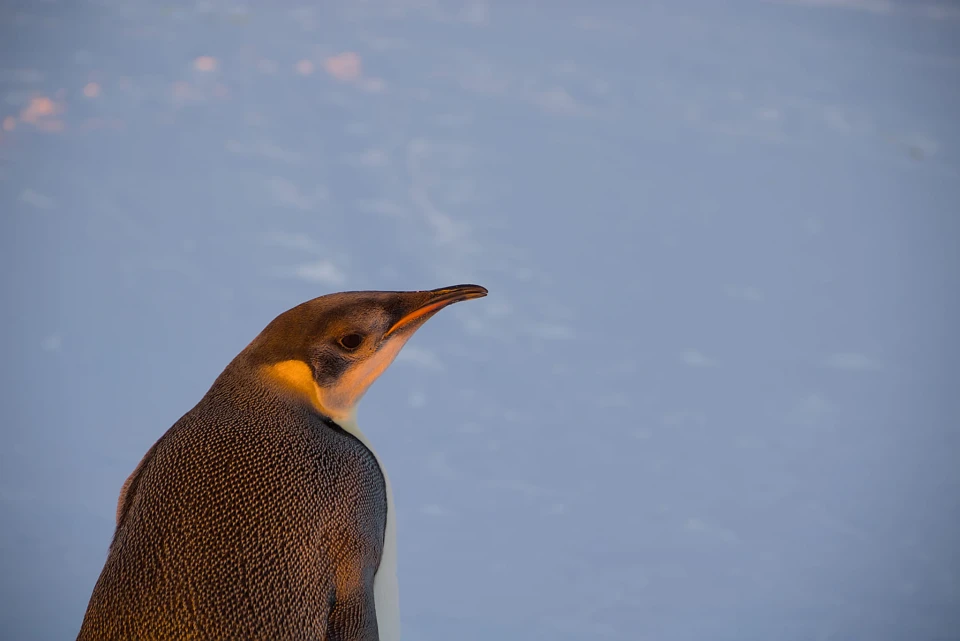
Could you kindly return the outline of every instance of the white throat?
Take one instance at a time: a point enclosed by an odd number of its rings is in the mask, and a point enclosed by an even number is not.
[[[387,516],[382,554],[374,582],[374,593],[376,613],[380,641],[400,641],[399,591],[398,586],[397,567],[396,515],[391,485],[385,467],[374,449],[357,424],[355,414],[351,412],[350,416],[336,421],[343,429],[355,437],[371,451],[379,464],[385,483],[387,506]]]

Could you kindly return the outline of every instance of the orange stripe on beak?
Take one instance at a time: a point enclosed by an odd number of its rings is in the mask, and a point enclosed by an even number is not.
[[[421,319],[427,318],[448,305],[466,300],[483,297],[488,293],[485,288],[475,285],[459,285],[452,287],[439,289],[428,292],[429,296],[423,304],[404,316],[391,327],[384,336],[385,338],[394,332],[410,325]]]

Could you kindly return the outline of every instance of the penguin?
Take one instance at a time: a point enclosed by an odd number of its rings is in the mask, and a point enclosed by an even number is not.
[[[398,641],[400,632],[396,552],[396,517],[390,483],[381,461],[355,421],[358,401],[419,327],[438,311],[453,303],[485,296],[488,290],[476,285],[459,285],[427,291],[365,291],[331,294],[310,300],[279,315],[225,368],[199,403],[177,421],[146,453],[122,487],[117,506],[115,531],[104,566],[88,603],[77,641],[196,639],[351,641]]]

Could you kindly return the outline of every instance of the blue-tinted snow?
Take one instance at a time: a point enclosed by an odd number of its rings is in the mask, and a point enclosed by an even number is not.
[[[960,446],[956,326],[960,189],[960,10],[955,3],[882,0],[583,3],[389,1],[298,3],[88,1],[23,2],[0,5],[0,264],[3,281],[3,441],[0,450],[0,638],[22,640],[72,638],[110,544],[119,486],[151,443],[200,398],[219,371],[274,315],[313,296],[344,289],[419,289],[472,281],[489,287],[490,297],[449,308],[426,325],[363,402],[360,421],[389,466],[398,507],[404,638],[424,641],[497,639],[710,641],[937,640],[960,639]]]

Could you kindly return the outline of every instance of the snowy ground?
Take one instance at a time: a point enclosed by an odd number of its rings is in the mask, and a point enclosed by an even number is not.
[[[421,289],[472,281],[490,288],[490,297],[444,311],[423,328],[365,400],[359,419],[388,465],[398,499],[404,636],[407,640],[924,641],[960,639],[960,404],[957,393],[960,175],[960,4],[882,0],[602,2],[598,3],[374,1],[281,3],[8,0],[0,5],[0,178],[4,438],[0,450],[0,639],[72,639],[104,559],[120,486],[148,446],[200,398],[219,371],[274,315],[313,296],[344,289]]]

